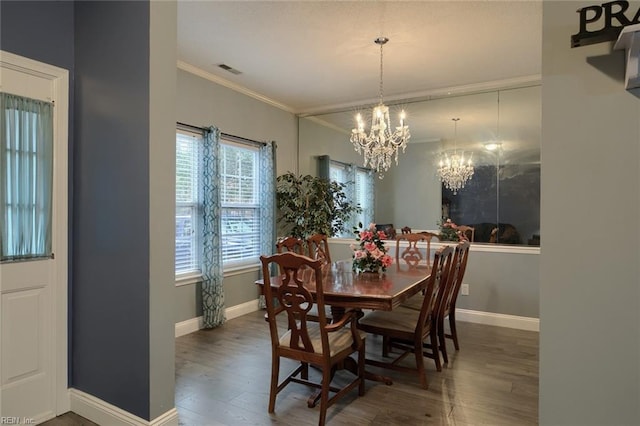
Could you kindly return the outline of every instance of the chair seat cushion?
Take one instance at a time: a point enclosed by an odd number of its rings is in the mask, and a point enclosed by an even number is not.
[[[351,327],[346,327],[328,334],[328,339],[330,350],[330,357],[352,346],[354,340],[351,331]],[[307,327],[310,339],[316,354],[322,354],[322,345],[319,324],[307,322]],[[288,330],[279,340],[280,345],[285,346],[290,346],[291,330]],[[358,331],[361,339],[365,339],[366,333]]]
[[[417,311],[421,310],[424,297],[421,293],[410,298],[401,304],[401,307],[412,309]]]
[[[359,321],[359,325],[366,329],[370,327],[372,328],[391,329],[402,332],[413,333],[416,329],[420,312],[421,311],[400,306],[392,311],[373,311],[363,316]]]

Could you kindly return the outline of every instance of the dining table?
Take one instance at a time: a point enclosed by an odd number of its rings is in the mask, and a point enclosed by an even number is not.
[[[358,310],[379,310],[390,311],[401,305],[405,301],[425,288],[429,279],[431,270],[427,267],[413,266],[403,262],[393,264],[380,273],[360,273],[353,270],[351,260],[341,260],[326,264],[322,268],[322,284],[325,305],[329,305],[334,319],[339,319],[347,309]],[[317,283],[311,279],[311,269],[309,274],[302,274],[303,280],[306,275],[310,279],[304,282],[304,286],[311,294],[315,294],[315,287]],[[367,372],[367,379],[392,384],[392,380],[388,377]],[[272,288],[278,288],[282,282],[282,276],[272,276],[270,280]],[[355,373],[356,369],[355,361],[347,358],[353,362],[345,364],[345,368]],[[264,281],[260,279],[254,282],[260,287],[264,286]]]
[[[347,309],[365,309],[390,311],[397,307],[409,298],[419,292],[425,287],[430,274],[430,268],[424,267],[413,267],[403,262],[393,264],[380,273],[359,273],[352,270],[352,260],[340,260],[324,265],[322,269],[322,284],[325,304],[330,306],[334,317],[339,317]],[[281,283],[282,276],[274,276],[270,279],[272,287],[277,288]],[[303,285],[314,295],[316,282],[310,280]],[[264,285],[263,279],[254,281],[259,286]]]

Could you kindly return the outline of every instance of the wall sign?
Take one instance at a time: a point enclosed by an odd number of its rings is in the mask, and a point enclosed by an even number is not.
[[[609,41],[615,41],[624,27],[630,25],[640,23],[640,7],[635,11],[629,10],[629,1],[623,0],[617,0],[598,5],[588,6],[577,10],[580,16],[580,28],[579,32],[571,36],[571,48]]]

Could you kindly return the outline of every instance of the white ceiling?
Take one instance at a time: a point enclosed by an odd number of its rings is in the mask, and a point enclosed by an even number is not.
[[[180,0],[178,4],[178,60],[225,80],[232,86],[242,88],[300,114],[334,110],[377,101],[379,85],[379,48],[373,40],[381,35],[391,39],[384,49],[384,89],[385,101],[422,97],[455,89],[464,90],[481,87],[495,87],[539,78],[541,70],[542,1],[217,1],[194,1]],[[234,75],[217,67],[223,63],[241,71],[241,75]]]

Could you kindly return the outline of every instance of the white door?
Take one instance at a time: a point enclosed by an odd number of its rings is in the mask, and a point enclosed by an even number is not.
[[[0,383],[1,387],[0,414],[5,421],[20,424],[41,422],[68,410],[67,371],[67,182],[68,71],[0,51],[0,91],[16,95],[53,102],[54,161],[53,166],[53,202],[51,231],[53,258],[26,261],[0,262]],[[6,139],[3,134],[1,139],[4,143]],[[0,149],[6,149],[3,143]]]

